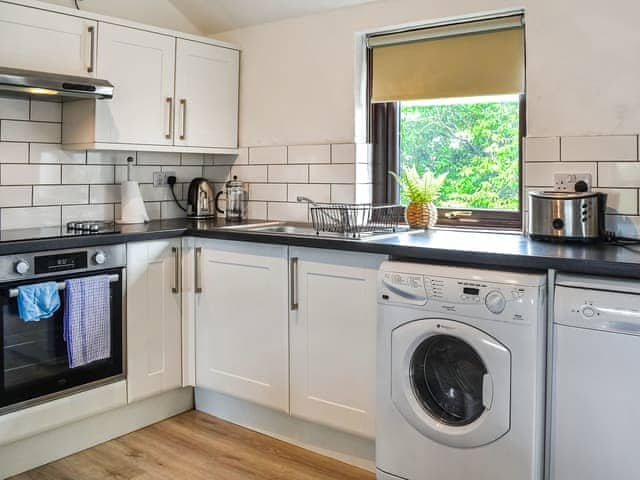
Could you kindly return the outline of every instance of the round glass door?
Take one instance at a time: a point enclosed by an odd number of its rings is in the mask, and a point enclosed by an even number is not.
[[[464,426],[472,423],[481,416],[485,409],[483,402],[483,379],[487,372],[486,366],[476,351],[467,343],[456,337],[448,335],[434,335],[424,340],[413,353],[410,366],[411,381],[415,395],[425,409],[430,415],[446,424],[454,426]]]

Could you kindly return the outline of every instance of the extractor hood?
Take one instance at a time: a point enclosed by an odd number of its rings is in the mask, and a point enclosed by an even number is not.
[[[112,99],[114,87],[109,81],[86,77],[80,77],[33,71],[0,67],[0,96],[22,96],[55,99],[55,98],[70,99],[92,98],[99,99]]]

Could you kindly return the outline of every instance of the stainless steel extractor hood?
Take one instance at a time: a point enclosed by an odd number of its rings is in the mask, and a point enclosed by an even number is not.
[[[0,67],[0,96],[22,96],[54,99],[58,98],[67,99],[93,98],[98,99],[110,99],[113,95],[114,87],[109,81],[86,77],[80,77],[33,71]]]

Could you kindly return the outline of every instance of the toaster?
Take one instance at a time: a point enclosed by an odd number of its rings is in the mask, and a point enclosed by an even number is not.
[[[606,237],[605,217],[607,194],[589,191],[583,192],[540,191],[531,191],[529,195],[528,233],[531,239],[569,241],[597,241]]]

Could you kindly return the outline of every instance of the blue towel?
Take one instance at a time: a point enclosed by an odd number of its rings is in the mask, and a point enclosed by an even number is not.
[[[50,318],[60,307],[60,297],[56,282],[48,282],[44,283],[22,286],[18,287],[17,305],[20,318],[26,322],[40,321],[42,319]]]
[[[67,344],[68,359],[70,368],[76,368],[111,356],[111,333],[110,296],[109,275],[99,275],[89,277],[65,280],[64,338]]]

